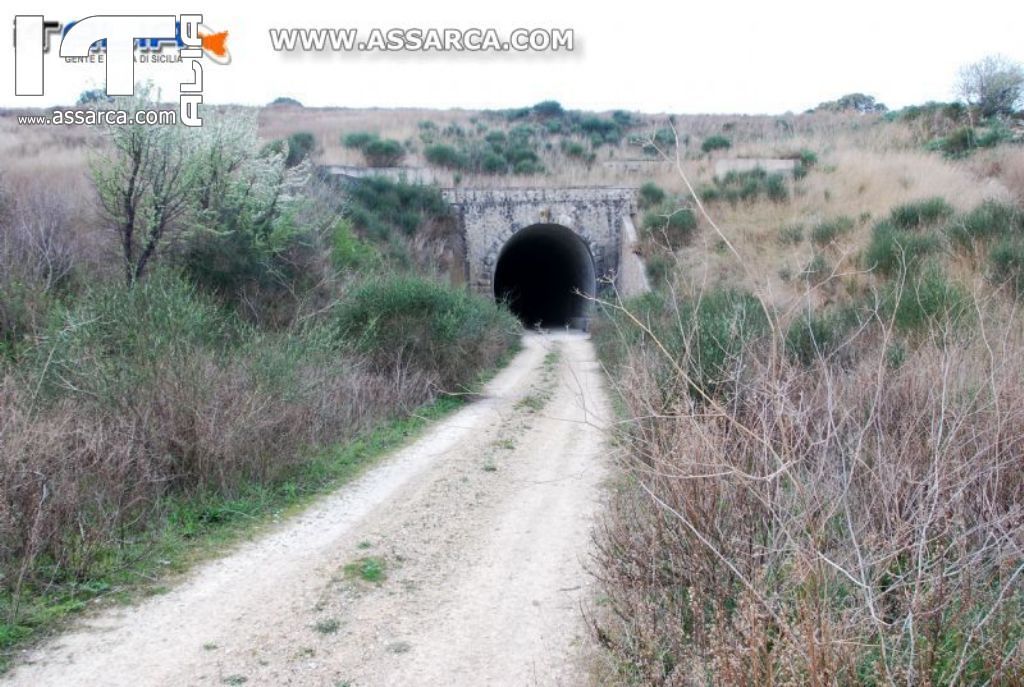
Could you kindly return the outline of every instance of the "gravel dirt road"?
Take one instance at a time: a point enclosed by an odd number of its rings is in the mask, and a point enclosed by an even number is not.
[[[83,618],[66,632],[31,650],[0,683],[38,686],[248,685],[385,686],[422,685],[583,685],[589,642],[581,608],[592,595],[592,582],[584,570],[607,467],[601,425],[610,410],[592,347],[584,334],[527,334],[522,352],[486,387],[482,398],[444,420],[354,482],[218,560],[200,566],[168,592],[133,607],[112,608]]]

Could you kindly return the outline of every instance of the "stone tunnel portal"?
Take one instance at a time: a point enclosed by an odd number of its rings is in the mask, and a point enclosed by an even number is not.
[[[493,279],[494,294],[497,299],[506,302],[513,313],[528,327],[564,327],[585,328],[590,303],[586,297],[595,295],[596,281],[594,260],[586,243],[575,233],[566,227],[555,224],[535,224],[519,231],[506,242],[498,256]]]

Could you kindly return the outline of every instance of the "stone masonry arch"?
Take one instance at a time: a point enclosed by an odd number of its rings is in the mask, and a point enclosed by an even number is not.
[[[637,272],[633,263],[639,259],[631,252],[634,235],[631,218],[635,210],[635,190],[622,188],[509,188],[477,189],[451,189],[444,191],[445,198],[453,205],[465,241],[466,261],[466,279],[470,287],[481,294],[492,295],[495,291],[495,273],[503,250],[519,232],[538,226],[560,226],[573,233],[584,245],[592,258],[596,283],[614,283],[622,290],[633,291],[632,284],[642,277],[642,266],[638,278],[630,278],[627,285],[622,279],[622,272]],[[569,322],[573,326],[586,326],[584,321]]]

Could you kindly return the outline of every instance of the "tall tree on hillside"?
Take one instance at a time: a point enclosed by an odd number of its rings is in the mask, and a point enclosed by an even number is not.
[[[993,55],[961,68],[957,84],[957,92],[968,104],[975,108],[983,119],[999,115],[1011,115],[1024,100],[1024,66],[1001,55]]]

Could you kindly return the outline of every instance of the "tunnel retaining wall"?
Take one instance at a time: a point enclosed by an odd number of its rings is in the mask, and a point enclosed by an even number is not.
[[[502,248],[519,230],[538,224],[557,224],[570,229],[584,241],[594,260],[598,281],[614,276],[619,269],[623,217],[629,218],[635,211],[635,190],[626,188],[504,188],[500,189],[450,189],[443,192],[446,199],[454,208],[465,239],[467,283],[477,292],[489,295],[493,293],[494,271]]]

